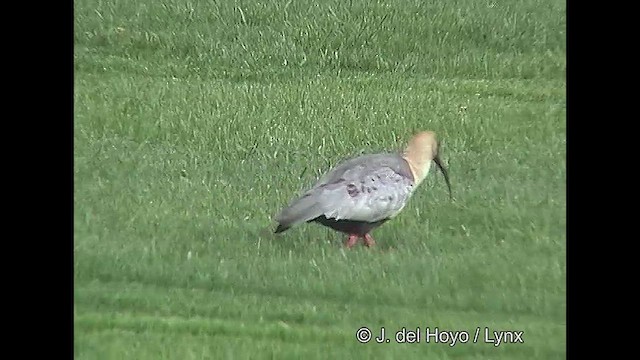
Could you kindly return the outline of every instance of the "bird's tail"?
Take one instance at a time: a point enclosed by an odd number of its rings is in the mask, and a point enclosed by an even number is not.
[[[315,193],[309,192],[292,203],[279,214],[276,219],[279,224],[274,233],[280,233],[298,224],[312,220],[323,214],[323,212],[317,200]]]

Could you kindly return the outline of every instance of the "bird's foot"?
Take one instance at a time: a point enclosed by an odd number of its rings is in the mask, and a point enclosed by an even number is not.
[[[365,234],[364,237],[364,242],[365,246],[370,247],[374,246],[375,244],[375,242],[373,238],[370,234]]]
[[[353,247],[357,242],[359,238],[359,236],[357,235],[352,235],[354,234],[350,235],[346,243],[345,244],[346,247],[349,248]]]

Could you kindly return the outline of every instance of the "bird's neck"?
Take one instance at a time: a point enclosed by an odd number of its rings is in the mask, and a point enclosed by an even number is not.
[[[431,161],[427,159],[422,159],[413,157],[409,154],[405,153],[403,157],[407,162],[413,175],[414,179],[415,186],[419,185],[426,177],[429,171],[431,165]]]

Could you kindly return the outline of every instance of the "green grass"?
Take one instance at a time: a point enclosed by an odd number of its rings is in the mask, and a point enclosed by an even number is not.
[[[565,2],[549,0],[459,1],[239,1],[75,1],[75,121],[74,304],[75,357],[81,359],[173,359],[312,358],[553,359],[566,357],[565,135]],[[323,172],[345,158],[367,152],[400,149],[417,130],[435,130],[443,141],[442,154],[451,176],[455,201],[449,201],[443,177],[430,175],[400,216],[373,232],[378,248],[343,250],[344,236],[310,223],[275,237],[273,216]],[[372,328],[375,336],[383,325],[390,337],[401,327],[474,332],[476,328],[523,331],[524,344],[394,344],[358,344],[354,333],[363,325]]]

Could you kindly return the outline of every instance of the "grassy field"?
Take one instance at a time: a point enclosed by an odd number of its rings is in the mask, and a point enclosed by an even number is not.
[[[552,0],[477,1],[357,0],[283,1],[75,0],[74,251],[74,351],[77,359],[186,359],[301,358],[560,359],[566,357],[565,118],[565,2]],[[378,247],[343,249],[344,236],[310,223],[275,236],[273,216],[323,172],[345,158],[367,152],[398,149],[417,130],[435,130],[442,140],[442,157],[449,168],[454,195],[450,202],[442,176],[431,173],[402,214],[374,232]],[[358,343],[355,332],[364,325],[377,336],[383,326],[390,338],[402,327],[422,329],[420,344]],[[454,345],[424,341],[425,328],[469,332],[469,342]],[[522,331],[524,343],[494,344],[484,342],[484,329]],[[475,329],[482,328],[479,340],[473,344]]]

